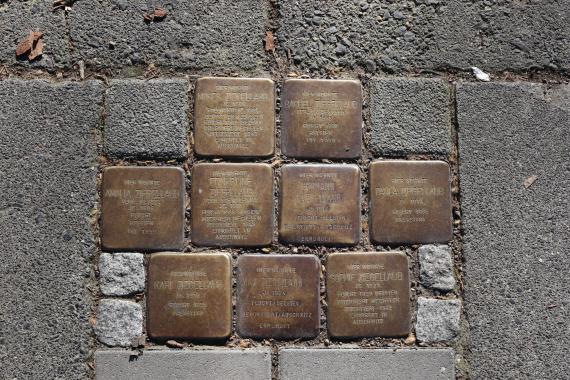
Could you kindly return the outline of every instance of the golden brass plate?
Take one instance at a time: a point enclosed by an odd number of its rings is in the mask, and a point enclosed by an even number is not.
[[[361,154],[362,126],[362,93],[360,81],[353,80],[289,79],[284,82],[282,93],[281,110],[282,129],[281,140],[281,150],[286,156],[300,158],[356,158]]]
[[[368,252],[364,253],[333,253],[328,256],[326,265],[327,273],[326,277],[328,310],[327,315],[327,324],[330,335],[339,338],[362,337],[389,337],[408,336],[410,329],[410,288],[408,264],[408,260],[405,254],[394,252]]]
[[[320,324],[320,304],[319,295],[320,263],[316,256],[308,255],[243,255],[238,258],[237,291],[237,332],[244,337],[285,339],[304,338],[310,338],[318,335]]]
[[[280,240],[286,243],[294,243],[310,245],[352,245],[357,244],[360,238],[360,171],[356,165],[293,164],[282,166],[279,235]]]
[[[144,251],[161,250],[175,250],[182,249],[184,244],[184,172],[179,167],[107,167],[103,173],[101,200],[102,205],[101,226],[101,239],[104,250],[140,250]]]
[[[147,329],[150,336],[156,339],[178,338],[185,339],[220,339],[228,337],[231,332],[232,315],[231,292],[231,260],[229,255],[221,253],[192,253],[188,254],[176,253],[155,253],[150,256],[148,271],[147,296]]]
[[[371,240],[378,243],[417,243],[448,242],[452,237],[452,214],[449,165],[442,161],[413,161],[392,160],[373,162],[370,167],[370,230]]]
[[[274,153],[275,137],[275,93],[273,81],[269,79],[255,78],[201,78],[197,80],[194,116],[194,147],[197,154],[203,156],[248,157],[270,156]]]
[[[198,245],[215,246],[261,246],[268,245],[272,242],[273,234],[273,173],[271,168],[268,164],[204,163],[194,165],[192,173],[192,195],[191,200],[192,212],[191,233],[193,243]]]

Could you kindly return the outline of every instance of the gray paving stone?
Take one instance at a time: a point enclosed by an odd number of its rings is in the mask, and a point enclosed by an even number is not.
[[[217,68],[249,70],[259,68],[262,62],[263,50],[264,26],[267,20],[268,3],[261,0],[253,0],[214,2],[209,1],[181,0],[170,2],[138,0],[127,1],[123,0],[82,0],[75,3],[69,17],[71,39],[75,50],[73,58],[85,60],[87,64],[97,67],[122,66],[153,63],[182,69],[189,68],[204,70]],[[143,14],[155,6],[163,6],[168,12],[166,18],[159,22],[146,23],[143,18]]]
[[[484,84],[459,84],[457,90],[459,132],[460,168],[464,238],[465,307],[470,329],[470,360],[474,378],[533,379],[564,379],[570,372],[567,343],[563,336],[569,331],[570,310],[567,275],[570,271],[569,240],[570,146],[570,86],[547,86],[529,83],[488,83]],[[537,181],[526,190],[522,183],[531,175],[538,176]]]
[[[453,349],[401,349],[397,350],[393,349],[280,349],[279,354],[279,380],[316,379],[342,380],[347,379],[372,380],[410,380],[455,379],[454,360]]]
[[[119,296],[123,296],[144,291],[145,285],[145,276],[144,257],[142,253],[126,252],[109,253],[105,252],[100,254],[99,265],[99,282],[102,295]]]
[[[419,297],[418,302],[416,325],[416,336],[419,341],[428,343],[435,342],[443,342],[455,340],[459,332],[459,327],[461,308],[461,301],[456,299],[448,300],[444,300]]]
[[[113,299],[102,299],[99,303],[97,314],[96,324],[94,328],[95,333],[100,341],[109,346],[120,346],[127,347],[131,345],[133,338],[142,335],[143,321],[142,307],[135,302],[127,300]]]
[[[453,264],[451,252],[451,248],[449,246],[441,245],[423,245],[418,250],[418,257],[420,269],[420,282],[426,287],[444,291],[450,291],[454,289],[455,285],[455,279],[453,273]]]
[[[106,350],[100,350],[95,353],[96,375],[96,380],[144,380],[167,379],[171,380],[194,379],[214,380],[223,379],[248,380],[271,380],[271,350],[263,348],[259,349],[234,350],[230,349],[194,350],[145,350],[142,355],[133,360],[129,351]]]
[[[466,69],[473,65],[488,70],[516,69],[521,70],[536,67],[570,68],[570,40],[561,37],[570,35],[569,11],[566,1],[558,0],[536,2],[524,1],[487,1],[441,0],[417,1],[393,0],[387,1],[375,0],[369,1],[320,0],[316,1],[285,1],[280,3],[280,26],[277,33],[280,53],[285,54],[290,50],[292,59],[298,66],[325,73],[330,66],[360,66],[369,71],[383,70],[388,71],[410,70],[416,68],[438,68],[457,67]]]
[[[102,106],[103,91],[101,83],[94,81],[79,83],[64,82],[56,84],[40,80],[5,80],[0,82],[0,287],[0,379],[39,379],[48,376],[63,379],[86,378],[86,366],[91,330],[89,321],[91,299],[87,287],[94,247],[90,225],[89,214],[95,203],[96,186],[95,147],[91,131],[98,127]]]
[[[130,157],[151,158],[155,157],[174,158],[185,157],[188,125],[188,84],[187,80],[173,79],[141,80],[127,79],[125,80],[112,80],[107,91],[106,103],[105,148],[109,155],[115,157]]]
[[[9,65],[22,65],[26,67],[52,69],[69,65],[69,48],[66,37],[66,27],[64,15],[61,11],[52,12],[53,0],[38,0],[36,1],[12,1],[8,3],[0,2],[0,62]],[[18,43],[28,35],[30,31],[38,31],[43,32],[44,52],[42,56],[30,64],[27,59],[21,60],[16,58],[15,53]]]
[[[370,115],[372,129],[370,143],[370,148],[376,155],[402,155],[416,153],[450,154],[451,144],[450,87],[445,81],[438,79],[402,78],[380,78],[372,81],[370,85]]]

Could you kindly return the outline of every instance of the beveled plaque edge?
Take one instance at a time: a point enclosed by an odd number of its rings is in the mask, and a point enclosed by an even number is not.
[[[288,158],[305,159],[325,158],[338,160],[347,159],[354,159],[360,157],[362,153],[364,144],[363,139],[363,89],[362,82],[357,79],[345,79],[341,78],[337,79],[307,78],[303,79],[295,78],[291,78],[284,80],[281,88],[282,100],[288,99],[286,86],[291,83],[301,83],[305,81],[325,83],[354,84],[358,85],[359,93],[360,107],[358,112],[360,121],[358,129],[359,141],[360,142],[357,150],[355,150],[354,154],[340,154],[337,156],[313,155],[309,154],[305,155],[289,151],[290,144],[288,144],[290,131],[287,125],[288,116],[284,108],[281,108],[279,113],[281,116],[281,130],[280,149],[282,154]]]
[[[290,163],[282,165],[281,169],[281,173],[278,184],[279,186],[278,212],[277,229],[277,240],[283,244],[302,245],[310,247],[321,246],[328,247],[332,247],[336,246],[341,247],[348,247],[358,245],[362,237],[362,222],[361,218],[362,206],[362,188],[360,167],[355,164],[347,164],[335,163],[331,164],[317,163]],[[282,185],[284,173],[286,171],[290,171],[286,168],[303,167],[323,167],[321,166],[336,168],[344,168],[355,169],[357,178],[356,179],[358,190],[357,215],[358,226],[355,239],[354,239],[349,242],[334,242],[300,243],[283,237],[281,233],[281,228],[283,217],[283,198]]]
[[[254,162],[223,162],[219,163],[205,162],[199,162],[194,164],[191,170],[191,175],[193,179],[195,176],[194,169],[197,167],[214,167],[222,165],[237,166],[264,167],[264,170],[269,170],[269,176],[271,176],[271,206],[270,210],[271,214],[271,232],[262,243],[250,244],[212,244],[208,241],[205,240],[195,239],[193,232],[194,230],[194,220],[195,214],[192,205],[192,200],[190,201],[192,213],[190,219],[190,242],[195,245],[201,247],[237,248],[241,247],[250,248],[266,247],[272,244],[274,240],[273,238],[276,221],[274,205],[275,199],[275,191],[274,170],[271,164]],[[191,199],[198,196],[194,194],[194,183],[192,180],[191,189]]]
[[[321,324],[321,312],[322,312],[320,291],[322,270],[321,263],[318,257],[313,254],[274,254],[270,255],[258,253],[249,253],[238,256],[236,263],[237,270],[236,275],[236,331],[240,337],[258,339],[273,339],[281,341],[289,341],[299,339],[313,339],[319,335]],[[239,300],[241,289],[241,284],[239,279],[242,274],[239,264],[243,257],[285,257],[302,257],[311,258],[316,266],[317,272],[317,288],[316,292],[317,310],[317,315],[316,320],[310,335],[308,335],[301,337],[269,337],[259,334],[255,334],[243,330],[243,320],[239,317],[241,309],[239,305],[242,303]]]
[[[227,269],[227,276],[229,297],[228,298],[229,301],[228,306],[229,315],[227,329],[224,334],[208,336],[209,337],[199,337],[156,335],[152,334],[149,327],[149,321],[150,307],[148,307],[148,301],[145,300],[146,331],[151,338],[158,341],[163,341],[169,339],[177,339],[191,341],[209,341],[226,340],[231,335],[233,326],[232,283],[233,271],[232,258],[230,253],[224,252],[169,252],[168,251],[151,253],[145,269],[147,273],[147,281],[145,285],[145,298],[148,299],[149,295],[147,286],[152,281],[150,267],[157,258],[175,256],[191,256],[195,257],[200,256],[214,256],[223,257],[226,259]]]
[[[185,202],[187,195],[185,187],[185,172],[181,167],[175,166],[127,166],[116,165],[103,168],[102,172],[100,189],[99,193],[100,199],[101,210],[99,225],[101,249],[109,252],[132,251],[138,251],[146,253],[150,253],[173,250],[182,250],[185,245],[185,226],[186,222],[185,211]],[[104,210],[104,198],[102,194],[104,187],[105,177],[106,173],[124,169],[126,168],[129,170],[138,170],[142,169],[151,170],[163,169],[174,170],[179,173],[181,181],[180,197],[181,217],[181,233],[178,240],[172,245],[163,245],[152,248],[138,246],[126,247],[119,245],[108,245],[105,241],[104,225],[105,221]]]
[[[222,157],[227,158],[267,158],[272,156],[275,154],[276,146],[276,96],[275,92],[276,90],[275,83],[272,79],[268,78],[246,77],[248,78],[234,77],[221,77],[210,76],[206,77],[197,78],[194,93],[194,110],[192,119],[193,125],[193,129],[194,143],[192,144],[194,153],[199,157],[210,158]],[[196,113],[195,111],[198,106],[199,99],[197,95],[200,87],[200,83],[217,79],[236,81],[240,81],[244,80],[248,81],[269,82],[272,88],[272,92],[271,92],[273,108],[272,113],[271,145],[270,150],[262,153],[251,155],[229,154],[219,154],[205,153],[200,151],[200,144],[196,144],[195,138],[196,134]]]
[[[373,244],[419,244],[442,243],[447,243],[453,239],[453,196],[451,192],[451,166],[448,162],[441,160],[413,160],[391,159],[384,160],[380,159],[376,159],[369,164],[369,175],[368,179],[369,187],[369,201],[368,199],[369,215],[368,221],[369,227],[369,238]],[[373,167],[379,166],[377,167],[383,166],[388,163],[405,163],[431,163],[427,165],[437,166],[445,166],[448,171],[448,184],[446,188],[448,191],[450,208],[449,209],[449,233],[445,239],[435,239],[427,241],[417,241],[409,239],[404,239],[397,241],[385,241],[381,239],[376,239],[375,236],[379,233],[373,222],[374,216],[374,207],[372,207],[373,198],[370,189],[375,177]]]
[[[405,260],[405,264],[407,281],[407,293],[408,311],[409,317],[404,331],[391,335],[382,335],[368,334],[356,335],[335,333],[334,328],[330,323],[330,317],[331,309],[327,308],[326,314],[327,328],[327,334],[332,338],[339,340],[366,338],[373,338],[377,337],[384,338],[400,338],[408,336],[412,330],[412,325],[411,321],[412,315],[412,310],[410,298],[411,294],[410,261],[408,256],[404,252],[400,251],[353,251],[349,252],[332,252],[327,255],[325,263],[326,274],[325,277],[325,283],[326,293],[325,297],[327,304],[330,304],[328,282],[329,274],[328,267],[329,259],[332,257],[338,257],[350,255],[356,256],[357,255],[369,254],[376,255],[389,255],[394,257],[398,257]]]

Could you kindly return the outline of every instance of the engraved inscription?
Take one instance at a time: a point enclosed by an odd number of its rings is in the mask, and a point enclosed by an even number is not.
[[[245,255],[238,258],[238,330],[241,336],[284,338],[309,337],[316,336],[319,328],[319,272],[320,265],[316,257],[309,255],[287,255],[275,256]]]
[[[283,144],[282,149],[285,155],[293,157],[357,157],[360,152],[362,108],[361,91],[360,83],[356,81],[336,80],[293,80],[285,81],[283,92],[282,112],[283,116]]]
[[[272,80],[266,79],[229,78],[202,78],[197,81],[195,116],[195,148],[198,155],[215,156],[266,156],[273,154],[274,138],[274,86]]]
[[[306,244],[356,244],[359,239],[360,224],[359,219],[360,192],[359,187],[359,169],[353,165],[285,165],[282,170],[282,182],[280,224],[279,231],[282,241]]]
[[[372,164],[370,176],[371,180],[371,236],[374,241],[390,243],[416,243],[448,241],[451,237],[451,202],[448,165],[444,162],[438,161],[398,161],[379,161]]]
[[[231,288],[230,277],[230,260],[227,254],[177,254],[161,253],[152,255],[149,265],[148,300],[149,317],[148,326],[151,336],[158,338],[176,337],[189,338],[220,338],[228,336],[230,332],[231,314],[230,292]]]
[[[198,164],[194,167],[192,230],[193,241],[198,244],[207,245],[265,245],[270,243],[272,239],[272,206],[272,169],[266,164]]]
[[[400,336],[408,335],[409,330],[409,280],[407,259],[405,255],[398,253],[343,253],[330,255],[327,261],[327,278],[328,324],[331,335],[339,337]]]
[[[160,180],[130,179],[125,179],[119,184],[117,188],[106,188],[103,193],[103,197],[104,201],[113,200],[126,209],[127,231],[128,235],[151,235],[157,233],[157,226],[160,222],[157,217],[157,211],[161,209],[168,200],[178,200],[181,195],[179,189],[175,188],[167,189],[163,189]]]
[[[102,241],[105,248],[112,249],[138,248],[143,249],[158,249],[179,248],[182,243],[183,233],[183,203],[184,199],[183,184],[183,172],[177,168],[127,167],[113,167],[105,169],[103,176],[102,196]]]

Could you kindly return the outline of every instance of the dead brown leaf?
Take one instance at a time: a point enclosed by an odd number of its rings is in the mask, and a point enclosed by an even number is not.
[[[265,51],[269,51],[274,52],[275,48],[275,38],[272,32],[271,31],[267,31],[266,33],[265,40]]]
[[[26,56],[29,61],[31,61],[42,55],[44,46],[43,39],[42,41],[43,33],[41,32],[31,31],[28,36],[19,43],[16,49],[16,56],[21,57]]]
[[[35,59],[43,54],[44,43],[43,40],[39,39],[28,56],[28,60],[31,61]]]
[[[145,22],[161,21],[162,20],[166,17],[168,13],[165,9],[158,7],[151,12],[145,13],[143,15]]]
[[[28,36],[19,43],[16,49],[16,56],[19,57],[23,55],[26,55],[31,51],[32,47],[32,41]]]
[[[538,178],[536,175],[532,175],[524,180],[523,185],[525,189],[527,189],[535,183]]]
[[[156,19],[162,19],[166,17],[167,16],[167,12],[165,9],[161,8],[155,8],[154,12],[153,12],[155,20]]]

